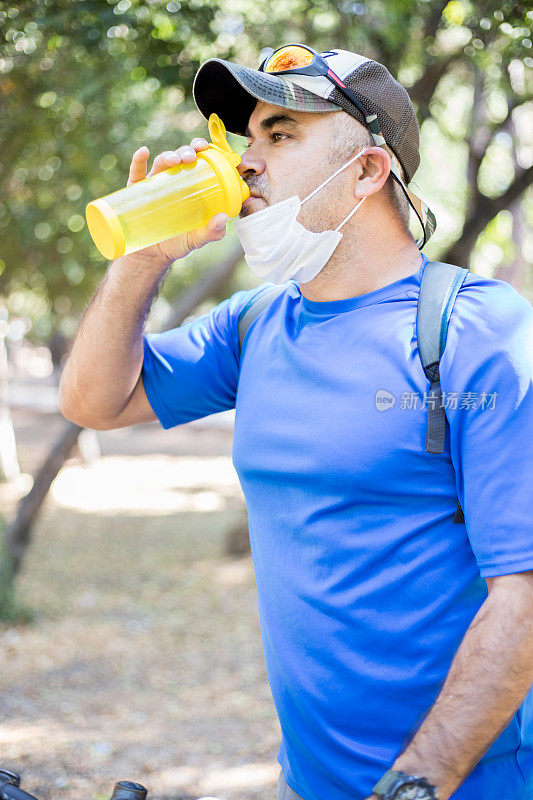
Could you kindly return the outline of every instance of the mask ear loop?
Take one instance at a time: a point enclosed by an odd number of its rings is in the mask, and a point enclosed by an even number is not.
[[[361,205],[366,199],[366,196],[363,196],[363,197],[356,205],[339,225],[336,229],[335,227],[335,232],[338,232],[341,227],[348,221]]]
[[[337,175],[341,173],[344,169],[365,153],[368,148],[364,147],[357,155],[352,158],[331,175],[322,183],[306,197],[301,201],[301,205],[313,196],[328,183]]]

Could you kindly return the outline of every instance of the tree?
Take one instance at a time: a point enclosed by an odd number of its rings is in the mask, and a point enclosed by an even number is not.
[[[123,186],[133,150],[146,143],[153,153],[176,147],[206,130],[205,121],[194,107],[190,88],[199,63],[212,56],[233,59],[255,67],[261,47],[303,40],[320,50],[336,45],[369,55],[384,63],[408,88],[422,124],[423,162],[414,182],[423,184],[430,203],[436,203],[439,228],[427,254],[475,266],[482,243],[496,236],[493,223],[500,212],[520,201],[527,222],[531,217],[531,168],[527,160],[532,114],[532,72],[531,27],[533,13],[524,2],[485,2],[482,13],[469,0],[370,0],[366,2],[311,0],[233,0],[224,4],[219,0],[78,0],[45,0],[14,5],[0,1],[0,133],[3,143],[0,212],[0,291],[12,312],[30,318],[34,338],[47,339],[55,329],[70,336],[84,307],[108,265],[91,241],[83,220],[86,202]],[[162,297],[171,302],[233,249],[231,237],[227,244],[191,256],[167,279]],[[512,170],[508,141],[502,134],[514,136],[518,157]],[[211,299],[222,299],[235,286],[229,281]],[[439,176],[432,167],[433,148],[438,148]],[[442,178],[444,159],[447,185],[436,186]],[[502,260],[515,257],[503,247]]]

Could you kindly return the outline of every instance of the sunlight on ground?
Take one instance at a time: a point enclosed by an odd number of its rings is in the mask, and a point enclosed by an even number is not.
[[[56,744],[66,740],[66,734],[60,727],[55,725],[53,720],[47,719],[41,724],[33,724],[17,725],[12,723],[8,725],[0,725],[0,739],[3,743],[5,750],[4,755],[11,757],[19,757],[25,744],[30,743],[33,745],[47,743],[51,737]]]
[[[49,753],[58,752],[63,748],[68,745],[72,735],[69,729],[52,719],[48,718],[43,718],[42,722],[17,725],[12,722],[8,725],[0,725],[0,739],[2,743],[2,756],[6,759],[10,759],[22,763],[24,759],[37,753]],[[76,738],[82,738],[89,752],[94,736],[87,734],[80,737],[79,733]]]
[[[160,786],[168,791],[178,790],[188,784],[194,784],[201,792],[210,792],[240,789],[270,785],[277,780],[280,770],[279,763],[271,761],[257,762],[221,769],[202,770],[188,766],[164,770],[153,775]]]
[[[278,763],[269,761],[267,762],[252,763],[230,768],[210,771],[198,779],[198,785],[201,791],[213,791],[262,786],[266,786],[277,780],[280,770]]]
[[[226,586],[234,586],[243,585],[250,579],[251,565],[248,559],[243,559],[238,561],[222,562],[215,567],[213,576],[219,584]]]
[[[165,513],[177,511],[215,511],[225,508],[227,499],[243,497],[230,457],[223,456],[205,457],[156,455],[158,456],[106,456],[87,465],[67,465],[58,476],[52,487],[51,493],[54,500],[60,506],[84,511],[113,512],[137,512],[141,510],[148,510],[153,513]]]
[[[152,771],[147,781],[159,792],[172,793],[192,790],[203,794],[232,792],[238,790],[268,788],[277,782],[280,768],[276,760],[272,759],[265,761],[258,761],[226,767],[185,765],[177,767],[169,767]],[[59,752],[69,741],[71,734],[70,729],[51,719],[44,719],[41,724],[7,725],[0,725],[0,738],[3,743],[3,757],[19,762],[29,755],[41,751],[52,751]],[[113,747],[108,741],[98,740],[98,731],[91,728],[84,730],[78,726],[76,733],[77,745],[83,747],[88,761],[95,767],[101,759],[108,760],[113,754]]]

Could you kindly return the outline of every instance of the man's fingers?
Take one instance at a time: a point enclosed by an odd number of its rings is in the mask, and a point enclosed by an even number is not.
[[[166,151],[160,154],[155,158],[153,166],[148,177],[152,175],[165,170],[180,163],[188,164],[192,164],[196,162],[196,150],[190,146],[183,146],[174,151]]]
[[[146,167],[149,154],[149,149],[145,146],[141,146],[133,155],[131,162],[127,186],[129,186],[133,183],[142,180],[146,177]]]
[[[199,151],[205,149],[209,147],[209,143],[203,138],[201,137],[197,137],[191,141],[191,146],[197,151]]]
[[[157,156],[155,159],[151,170],[147,177],[175,166],[179,164],[181,160],[180,156],[177,151],[165,151]]]
[[[141,147],[134,153],[131,164],[128,182],[128,186],[135,182],[139,181],[177,165],[180,163],[189,164],[195,163],[197,156],[197,152],[208,148],[209,144],[203,137],[197,137],[192,140],[191,144],[182,146],[172,151],[165,151],[157,156],[149,173],[146,172],[149,149],[145,146]]]

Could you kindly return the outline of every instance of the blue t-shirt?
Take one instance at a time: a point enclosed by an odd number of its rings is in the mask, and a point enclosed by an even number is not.
[[[417,349],[416,314],[421,275],[428,259],[424,256],[421,268],[412,275],[357,297],[327,302],[308,301],[293,280],[251,326],[238,357],[238,318],[246,303],[265,287],[238,292],[206,314],[167,333],[146,335],[142,377],[150,403],[165,429],[235,406],[233,460],[247,504],[261,631],[268,677],[283,733],[278,759],[287,782],[304,800],[363,800],[416,731],[439,692],[463,636],[488,594],[484,578],[533,569],[533,314],[532,305],[507,283],[469,273],[456,298],[440,368],[443,401],[448,421],[443,454],[425,453],[428,384]],[[452,798],[459,800],[523,800],[533,788],[533,696],[531,692],[519,711]],[[458,497],[466,523],[452,523]]]

